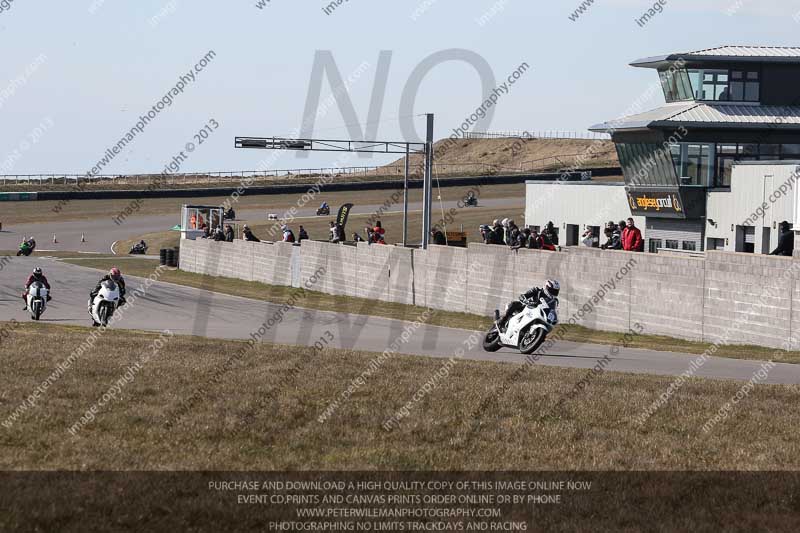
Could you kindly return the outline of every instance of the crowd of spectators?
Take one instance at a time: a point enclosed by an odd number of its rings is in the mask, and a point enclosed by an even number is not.
[[[505,245],[513,249],[527,248],[554,251],[559,249],[559,234],[552,221],[548,222],[540,232],[534,227],[520,229],[512,219],[496,220],[490,225],[480,225],[481,236],[485,244],[494,245]],[[611,221],[607,223],[604,232],[607,241],[600,246],[598,237],[591,228],[587,229],[581,237],[581,245],[588,247],[598,247],[611,250],[643,251],[643,241],[641,231],[636,227],[633,218],[617,223]]]
[[[601,245],[600,248],[610,250],[621,250],[637,252],[644,252],[644,243],[641,232],[635,225],[633,218],[629,218],[626,220],[621,220],[618,224],[611,221],[607,222],[604,232],[607,241]],[[583,244],[587,245],[585,239]]]
[[[514,249],[526,248],[531,249],[539,249],[555,251],[559,244],[558,234],[552,222],[548,222],[540,233],[534,228],[528,228],[520,229],[513,220],[507,218],[502,220],[495,219],[491,225],[483,225],[479,227],[484,244],[495,245],[506,245]]]
[[[540,233],[535,227],[519,228],[513,219],[495,219],[491,225],[480,225],[481,236],[485,244],[494,245],[504,245],[516,250],[522,248],[555,251],[560,249],[558,232],[552,221],[547,222]],[[642,252],[644,247],[641,231],[636,227],[633,219],[629,218],[616,223],[609,221],[604,228],[605,242],[599,248],[606,250],[621,250]],[[355,231],[352,236],[352,241],[373,244],[386,245],[385,231],[380,220],[372,227],[364,227],[364,237]],[[233,242],[234,232],[230,224],[226,224],[224,228],[218,227],[211,231],[204,224],[205,238],[221,241]],[[300,224],[297,237],[287,224],[281,224],[282,241],[292,243],[308,240],[309,236],[304,227]],[[336,243],[345,241],[343,228],[337,222],[330,222],[329,242]],[[581,245],[598,248],[599,240],[590,227],[581,236]],[[431,243],[438,245],[447,245],[447,239],[439,228],[435,227],[431,232]],[[246,223],[242,228],[244,241],[260,242]]]

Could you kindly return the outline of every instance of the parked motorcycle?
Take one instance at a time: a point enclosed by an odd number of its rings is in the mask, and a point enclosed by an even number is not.
[[[498,310],[495,311],[495,322],[491,328],[485,335],[483,343],[484,350],[488,352],[494,352],[505,346],[517,349],[523,354],[528,355],[537,350],[558,323],[557,306],[557,299],[550,304],[542,297],[538,302],[528,300],[521,302],[526,306],[523,310],[510,318],[502,332],[499,327],[500,319],[500,314]]]
[[[98,293],[90,304],[89,312],[93,320],[93,326],[107,326],[109,321],[119,306],[120,298],[119,286],[111,280],[107,280],[102,282]]]
[[[27,306],[31,316],[34,321],[38,321],[45,310],[49,299],[49,292],[45,285],[39,281],[35,281],[28,287],[27,302]]]

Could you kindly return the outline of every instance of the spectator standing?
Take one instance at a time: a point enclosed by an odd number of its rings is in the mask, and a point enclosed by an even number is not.
[[[381,221],[376,221],[376,223],[373,229],[373,233],[378,234],[383,237],[385,236],[385,231],[382,227]]]
[[[490,240],[489,244],[499,245],[503,244],[504,236],[504,229],[502,225],[499,220],[495,219],[493,222],[490,233]]]
[[[330,242],[334,243],[338,243],[342,240],[340,236],[339,231],[338,225],[333,222],[330,222],[330,230],[329,228],[330,236]]]
[[[488,241],[490,241],[490,234],[491,230],[490,226],[483,224],[479,227],[480,234],[484,244],[492,244]]]
[[[622,250],[622,244],[620,231],[617,228],[616,224],[612,224],[613,227],[607,227],[604,231],[607,240],[608,241],[601,246],[602,249],[617,250]]]
[[[623,249],[627,251],[639,252],[643,252],[643,239],[640,230],[636,227],[632,218],[628,218],[625,229],[622,233],[622,241]]]
[[[225,225],[225,241],[228,242],[233,242],[234,238],[234,233],[232,228],[230,224]]]
[[[528,239],[527,246],[528,249],[543,249],[543,240],[540,234],[534,229],[530,231],[530,235]]]
[[[520,238],[521,233],[519,229],[513,220],[509,220],[507,232],[507,244],[510,246],[515,246],[518,242]]]
[[[516,238],[511,247],[514,251],[520,248],[527,247],[527,244],[530,237],[530,231],[528,228],[524,228],[524,229],[518,232]]]
[[[283,236],[282,239],[283,242],[294,243],[295,241],[295,235],[287,225],[282,225],[281,228]]]
[[[549,221],[546,225],[542,233],[543,240],[545,245],[554,247],[552,249],[554,250],[556,245],[558,245],[558,237],[555,230],[554,225],[552,221]],[[549,247],[545,249],[550,249]]]
[[[298,238],[298,242],[302,242],[302,240],[309,240],[309,237],[306,231],[302,225],[299,226]]]
[[[794,233],[791,229],[791,226],[789,222],[784,220],[779,225],[779,239],[777,248],[769,255],[788,256],[792,256],[794,248]]]
[[[582,238],[582,245],[586,247],[594,247],[598,240],[594,235],[592,228],[587,228],[585,232],[583,233]]]
[[[430,231],[433,240],[433,244],[438,245],[443,245],[441,246],[447,245],[446,237],[442,231],[438,228],[434,228]]]
[[[251,242],[261,242],[252,232],[248,225],[244,225],[243,228],[243,232],[244,240]]]

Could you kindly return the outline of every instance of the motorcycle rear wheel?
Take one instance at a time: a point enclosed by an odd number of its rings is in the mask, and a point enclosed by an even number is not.
[[[528,328],[521,337],[519,344],[519,350],[523,355],[528,355],[537,350],[544,341],[546,336],[544,330],[539,328],[532,330]]]
[[[485,334],[483,342],[483,347],[485,351],[490,352],[494,352],[498,351],[501,347],[500,338],[496,325],[493,325],[491,329]]]

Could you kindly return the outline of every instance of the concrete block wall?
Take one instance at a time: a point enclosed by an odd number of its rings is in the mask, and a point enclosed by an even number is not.
[[[796,277],[791,270],[794,263],[791,258],[763,256],[738,253],[709,252],[706,257],[706,287],[704,301],[704,338],[710,342],[741,343],[775,346],[792,335],[793,296]]]
[[[508,303],[519,295],[513,252],[501,247],[485,245],[470,245],[467,256],[470,264],[466,267],[469,273],[466,312],[482,315],[490,315],[494,309],[503,310]],[[533,259],[540,252],[531,251]]]
[[[467,312],[467,288],[469,280],[467,273],[468,259],[468,249],[442,246],[432,246],[427,252],[423,253],[414,252],[415,264],[415,273],[421,270],[425,274],[417,279],[417,285],[423,293],[424,305],[434,309]]]
[[[643,332],[654,335],[663,335],[699,341],[703,339],[703,312],[705,265],[704,259],[662,254],[644,256],[636,253],[636,264],[629,278],[631,289],[630,302],[631,322],[640,324]]]
[[[571,321],[594,329],[623,332],[639,323],[645,333],[712,342],[741,343],[780,348],[793,334],[800,338],[800,261],[790,258],[708,251],[704,259],[674,254],[640,254],[571,247],[560,253],[527,250],[511,251],[504,247],[475,244],[466,249],[433,246],[427,251],[385,246],[349,246],[307,241],[298,247],[285,243],[221,243],[183,240],[181,246],[180,267],[188,271],[289,286],[301,286],[322,267],[325,271],[311,290],[490,316],[494,309],[501,309],[533,285],[540,285],[548,278],[559,278],[563,287],[560,312],[562,322]],[[367,309],[352,309],[353,313],[366,313]]]

